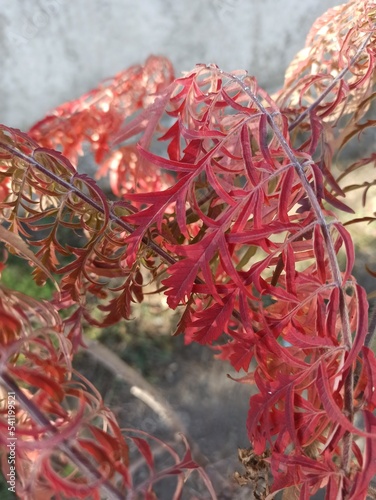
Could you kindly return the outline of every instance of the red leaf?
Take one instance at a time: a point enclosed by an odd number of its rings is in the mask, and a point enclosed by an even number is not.
[[[339,291],[337,287],[334,287],[330,295],[329,304],[328,302],[327,309],[326,332],[326,336],[336,342],[338,341],[337,337],[338,333],[337,329],[337,325],[339,306]]]
[[[333,347],[334,345],[333,341],[329,337],[317,335],[308,335],[305,333],[298,332],[300,331],[292,327],[287,329],[287,332],[284,336],[285,340],[293,345],[302,349],[322,347]]]
[[[258,176],[252,158],[252,151],[250,145],[250,138],[249,136],[250,132],[247,125],[243,124],[241,131],[241,143],[244,160],[247,173],[249,178],[254,186],[258,186]]]
[[[179,121],[176,121],[168,130],[163,136],[157,140],[162,141],[172,139],[167,149],[169,157],[172,160],[178,161],[180,158],[180,132]]]
[[[340,201],[337,197],[334,196],[328,191],[324,188],[324,199],[333,206],[338,209],[344,211],[348,213],[354,214],[355,213],[353,209],[348,206],[344,203]]]
[[[143,456],[147,464],[152,472],[154,471],[154,460],[152,452],[150,447],[147,441],[144,439],[132,436],[130,436],[130,437],[137,447],[140,452]]]
[[[287,244],[286,250],[283,253],[284,262],[286,275],[286,287],[288,292],[293,295],[296,295],[296,288],[295,277],[296,273],[295,266],[295,256],[294,251],[291,244]]]
[[[102,484],[105,480],[104,477],[94,482],[88,483],[84,480],[79,480],[75,481],[66,479],[57,474],[49,462],[45,461],[43,465],[43,474],[50,483],[55,492],[58,491],[64,494],[68,498],[72,498],[83,499],[92,497],[96,500],[100,500],[100,496],[99,492]]]
[[[345,273],[343,277],[343,285],[348,280],[351,274],[355,262],[355,258],[354,245],[351,236],[341,223],[337,222],[332,223],[336,228],[340,234],[345,245],[346,253],[347,260]]]
[[[64,397],[64,388],[56,381],[50,377],[47,376],[43,373],[35,369],[32,369],[21,366],[17,366],[11,367],[9,365],[8,370],[16,377],[27,383],[44,391],[51,396],[54,400],[58,401],[62,401]]]
[[[313,247],[315,255],[316,261],[316,266],[319,278],[322,284],[326,284],[326,276],[327,272],[326,269],[327,265],[325,259],[325,246],[324,239],[322,234],[320,225],[316,223],[314,230],[314,234]]]
[[[218,338],[226,329],[229,319],[230,318],[234,308],[235,294],[233,293],[223,299],[223,304],[215,304],[209,308],[196,314],[195,319],[189,328],[200,329],[194,333],[194,340],[201,344],[210,344]]]
[[[122,435],[118,431],[118,435],[115,437],[95,426],[89,424],[89,428],[95,438],[106,451],[109,455],[112,461],[123,460],[126,465],[128,464],[128,447],[125,440]]]
[[[330,420],[341,426],[345,430],[353,434],[361,436],[375,438],[375,434],[363,431],[355,427],[345,416],[334,400],[333,395],[333,388],[329,384],[329,377],[324,364],[321,362],[318,369],[316,383],[317,389],[324,407]]]
[[[317,146],[318,143],[320,139],[323,127],[322,122],[317,116],[316,111],[312,110],[310,113],[311,133],[309,150],[308,151],[311,156],[315,153]]]
[[[246,372],[248,371],[254,352],[254,343],[244,339],[245,340],[233,340],[223,345],[217,346],[220,351],[220,353],[216,355],[217,358],[229,361],[235,370],[238,372],[242,369]],[[249,383],[254,383],[254,378],[253,374],[248,375],[253,381],[249,380]],[[238,380],[242,379],[235,379]]]
[[[164,168],[172,171],[179,172],[191,172],[197,170],[197,164],[195,164],[183,161],[183,160],[179,161],[171,159],[164,158],[157,155],[143,148],[139,145],[136,146],[142,156],[146,159],[151,163],[161,168]]]
[[[283,223],[288,224],[290,221],[288,214],[290,207],[290,202],[292,189],[295,173],[294,169],[291,165],[285,174],[284,174],[280,192],[279,196],[278,217],[279,221]]]
[[[255,109],[248,106],[243,106],[237,102],[235,100],[241,93],[236,94],[232,99],[229,95],[224,89],[221,90],[221,95],[226,103],[228,104],[234,109],[242,113],[249,115],[253,114],[257,111]]]
[[[112,458],[103,447],[92,440],[79,438],[77,441],[82,448],[93,458],[97,461],[98,464],[104,464],[113,462]]]
[[[355,338],[351,350],[348,355],[342,369],[344,371],[351,365],[358,355],[362,348],[366,337],[368,332],[368,304],[367,295],[364,289],[357,284],[356,285],[356,292],[358,300],[357,323],[357,328]]]
[[[165,293],[168,298],[167,300],[170,307],[174,310],[185,297],[189,297],[195,280],[201,270],[205,279],[205,283],[209,288],[210,293],[220,301],[221,301],[215,289],[213,282],[212,273],[209,263],[215,252],[218,250],[219,242],[224,236],[221,229],[208,234],[199,242],[191,245],[178,247],[173,245],[172,249],[179,253],[187,256],[187,258],[181,260],[171,266],[168,271],[171,276],[161,282],[169,289]]]
[[[274,162],[272,158],[268,147],[267,132],[267,116],[263,113],[260,118],[259,125],[259,143],[261,152],[263,156],[266,161],[270,166],[274,167]]]
[[[362,349],[362,353],[363,357],[366,374],[366,380],[367,384],[365,390],[365,401],[367,401],[367,409],[372,410],[376,408],[376,360],[375,353],[368,348],[364,346]]]
[[[370,411],[363,411],[363,415],[366,431],[373,437],[367,437],[365,445],[365,451],[363,452],[364,460],[362,470],[356,473],[351,492],[350,500],[354,500],[366,498],[369,490],[369,485],[376,475],[376,442],[375,438],[376,434],[376,418]]]
[[[298,439],[296,425],[295,421],[294,390],[294,383],[288,384],[286,394],[284,398],[285,404],[285,422],[286,428],[291,438],[291,442],[295,447],[298,451],[300,448],[300,444]]]

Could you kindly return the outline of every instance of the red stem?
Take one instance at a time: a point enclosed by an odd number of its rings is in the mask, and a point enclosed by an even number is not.
[[[288,130],[290,132],[306,118],[320,103],[326,97],[339,81],[343,79],[346,74],[355,63],[358,59],[368,43],[370,39],[373,34],[373,29],[365,39],[352,58],[346,67],[334,78],[332,82],[318,98],[307,108],[298,117],[295,121],[290,124]]]
[[[342,326],[343,343],[348,351],[352,348],[352,340],[348,309],[346,305],[345,296],[341,281],[341,274],[336,255],[333,242],[330,234],[329,225],[326,221],[319,202],[305,174],[303,165],[297,159],[287,142],[282,132],[275,122],[274,117],[276,113],[272,114],[268,112],[254,92],[239,77],[223,72],[223,74],[231,80],[237,82],[242,89],[252,100],[263,114],[267,116],[268,122],[295,170],[306,192],[319,224],[323,235],[327,251],[331,271],[334,283],[339,288],[340,298],[340,314]],[[351,367],[346,378],[344,386],[344,412],[351,422],[353,418],[353,371]],[[349,474],[352,442],[352,434],[346,433],[343,439],[343,446],[342,465],[346,474]]]
[[[110,482],[103,478],[99,471],[92,465],[85,455],[81,453],[74,444],[64,440],[58,446],[63,453],[87,476],[96,482],[100,482],[100,488],[107,498],[111,500],[124,500],[124,494],[114,487]],[[1,373],[0,378],[2,384],[17,395],[17,399],[20,403],[21,407],[27,412],[34,422],[47,429],[49,435],[55,435],[59,432],[50,422],[47,418],[24,393],[7,373]]]

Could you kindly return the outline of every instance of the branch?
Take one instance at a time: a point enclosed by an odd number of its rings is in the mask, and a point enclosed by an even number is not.
[[[373,340],[374,340],[376,332],[376,302],[373,306],[370,318],[369,325],[368,333],[365,340],[365,346],[371,349],[372,349]]]
[[[203,465],[209,461],[201,451],[197,443],[193,441],[185,425],[182,421],[179,416],[159,390],[146,381],[144,377],[136,370],[124,361],[115,353],[107,347],[99,342],[91,339],[85,336],[84,341],[88,348],[81,351],[87,353],[99,363],[104,366],[115,376],[123,380],[131,385],[130,391],[132,395],[142,401],[153,410],[166,425],[173,430],[175,434],[175,438],[182,434],[186,437],[195,456],[195,460]]]
[[[97,203],[78,188],[70,183],[62,179],[39,162],[33,158],[23,153],[17,149],[2,142],[0,142],[0,148],[4,149],[13,155],[34,166],[38,170],[58,184],[65,188],[69,191],[74,192],[77,197],[81,199],[100,213],[105,215],[105,211],[103,207]],[[156,253],[166,264],[171,265],[175,264],[178,261],[146,236],[142,237],[142,243]],[[108,218],[117,224],[131,235],[135,230],[132,226],[113,213],[110,208]],[[237,321],[241,321],[240,313],[236,310],[233,310],[232,315]],[[197,277],[194,282],[201,285],[206,283],[203,280]]]
[[[13,155],[34,166],[38,170],[58,184],[64,187],[69,191],[73,192],[81,199],[101,213],[104,214],[104,209],[79,189],[63,179],[49,170],[36,160],[27,155],[24,154],[13,147],[9,146],[2,142],[0,142],[0,147],[8,151]],[[157,254],[167,263],[173,264],[177,261],[152,241],[145,237],[141,241],[150,248]],[[127,223],[118,217],[110,211],[109,216],[110,220],[115,222],[129,233],[133,233],[134,229]]]
[[[100,473],[90,462],[83,453],[82,453],[71,443],[67,440],[63,440],[60,444],[57,444],[58,448],[87,476],[94,481],[98,482],[101,490],[108,500],[124,500],[124,494],[116,488],[107,480]],[[24,411],[26,411],[32,419],[34,424],[38,424],[47,429],[47,435],[52,436],[58,435],[58,431],[47,418],[32,401],[24,393],[7,373],[1,373],[0,378],[2,384],[17,395],[17,399]]]
[[[329,229],[329,225],[326,221],[319,202],[307,178],[303,166],[305,165],[300,163],[289,146],[281,130],[275,122],[274,117],[276,113],[269,113],[255,93],[251,89],[242,79],[235,75],[218,70],[232,81],[237,82],[244,92],[248,95],[258,108],[267,118],[269,124],[295,170],[306,192],[323,234],[328,255],[330,267],[334,283],[338,287],[340,295],[340,314],[343,331],[343,339],[346,349],[350,352],[352,344],[351,330],[348,309],[346,305],[345,296],[341,281],[341,274],[334,246]],[[352,421],[354,412],[353,407],[353,370],[350,369],[345,381],[344,395],[345,393],[344,409],[348,418]],[[346,473],[349,473],[351,449],[352,445],[352,435],[347,431],[344,436],[343,457],[343,466]]]
[[[373,35],[373,29],[376,27],[372,27],[372,30],[365,39],[354,55],[351,59],[347,66],[334,78],[332,82],[318,98],[307,108],[298,117],[295,121],[290,124],[288,128],[289,132],[290,132],[298,125],[309,115],[311,114],[312,110],[316,108],[331,91],[339,81],[343,79],[346,74],[355,63],[358,59]]]

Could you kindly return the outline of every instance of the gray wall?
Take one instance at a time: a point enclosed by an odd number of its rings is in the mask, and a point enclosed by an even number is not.
[[[165,55],[171,59],[178,75],[181,71],[192,69],[196,63],[215,62],[225,70],[246,69],[258,78],[259,83],[271,92],[281,85],[285,68],[297,50],[303,46],[306,35],[314,19],[330,7],[339,4],[339,0],[104,0],[0,0],[0,47],[1,61],[0,84],[0,123],[25,129],[56,105],[79,96],[93,87],[101,80],[135,63],[142,63],[150,53]]]

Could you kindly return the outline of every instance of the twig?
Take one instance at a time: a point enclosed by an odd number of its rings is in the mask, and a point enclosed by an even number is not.
[[[140,373],[125,362],[116,354],[104,345],[85,336],[84,341],[88,348],[81,351],[87,353],[91,356],[99,363],[104,366],[116,376],[131,385],[131,393],[151,408],[160,418],[164,422],[177,434],[183,434],[187,436],[187,429],[179,417],[169,403],[159,391],[148,382],[144,378]]]
[[[371,348],[372,348],[373,341],[376,333],[376,303],[375,303],[372,308],[371,316],[370,317],[369,324],[368,333],[365,339],[365,346]]]
[[[373,28],[364,41],[358,49],[346,67],[336,76],[332,82],[318,98],[307,108],[301,113],[295,121],[290,124],[288,128],[289,132],[290,132],[306,118],[310,114],[313,109],[315,109],[330,92],[340,80],[342,80],[346,74],[355,63],[360,56],[363,51],[370,40],[373,33]]]
[[[351,330],[348,309],[346,304],[345,295],[341,281],[341,274],[333,242],[330,233],[328,224],[325,219],[319,202],[312,187],[307,178],[302,164],[298,160],[287,142],[282,132],[274,120],[275,113],[271,114],[263,105],[258,97],[244,81],[237,76],[224,72],[220,72],[232,81],[237,82],[244,92],[248,95],[258,108],[267,118],[269,125],[277,138],[295,170],[306,192],[323,235],[328,255],[330,267],[334,283],[338,288],[340,296],[339,308],[342,325],[343,342],[347,350],[350,351],[352,344]],[[344,411],[351,422],[353,418],[353,370],[350,368],[344,384]],[[346,432],[343,438],[343,450],[342,459],[344,471],[348,474],[350,469],[350,465],[352,441],[352,433]]]
[[[64,438],[57,446],[83,473],[94,481],[99,483],[99,487],[109,500],[123,500],[124,494],[116,488],[107,480],[101,474],[90,462],[85,455],[74,446],[75,445]],[[34,424],[38,424],[48,430],[45,432],[51,436],[57,436],[58,430],[53,426],[49,420],[34,403],[18,386],[10,376],[6,373],[0,373],[0,379],[3,385],[13,392],[17,394],[17,399],[20,403],[21,407],[29,414],[32,419]]]
[[[89,196],[84,193],[78,188],[63,179],[49,170],[39,162],[33,158],[19,151],[15,148],[4,143],[0,141],[0,148],[4,149],[14,155],[37,168],[41,172],[48,177],[52,179],[57,183],[64,187],[69,191],[74,192],[79,198],[104,215],[104,209]],[[176,262],[169,254],[152,241],[145,237],[141,241],[150,248],[167,263],[172,264]],[[130,234],[135,231],[132,226],[117,216],[110,210],[109,213],[109,219],[115,222]]]

